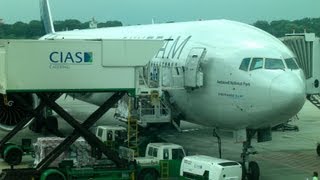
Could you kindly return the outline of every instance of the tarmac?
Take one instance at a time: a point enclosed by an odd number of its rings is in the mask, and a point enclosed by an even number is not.
[[[320,142],[320,110],[307,101],[303,108],[298,114],[298,119],[293,120],[290,124],[299,126],[299,131],[273,131],[273,140],[268,142],[258,143],[253,140],[252,144],[259,153],[251,156],[250,159],[258,162],[261,171],[260,180],[311,180],[313,171],[320,171],[320,157],[317,156],[316,149],[317,142]],[[159,133],[161,137],[168,141],[182,145],[186,150],[188,155],[201,154],[218,157],[218,148],[217,139],[212,134],[212,128],[205,127],[185,122],[181,122],[181,126],[182,132],[171,130],[165,130],[159,129]],[[80,101],[69,98],[60,98],[57,102],[61,105],[78,120],[85,120],[97,107]],[[242,151],[242,144],[234,143],[232,133],[221,131],[220,134],[222,142],[222,158],[238,161],[241,161],[240,155]],[[32,138],[34,143],[37,137],[48,136],[52,136],[49,134],[37,134],[30,131],[29,128],[25,128],[16,136],[10,142],[19,143],[22,138]],[[113,108],[102,117],[97,125],[122,124],[114,120],[113,115]],[[72,131],[71,127],[61,120],[59,120],[59,125],[60,129],[63,133],[68,134]],[[22,164],[15,168],[30,166],[34,160],[29,156],[24,156]],[[0,159],[0,169],[9,168],[4,161]],[[0,132],[0,137],[2,137],[8,132]]]

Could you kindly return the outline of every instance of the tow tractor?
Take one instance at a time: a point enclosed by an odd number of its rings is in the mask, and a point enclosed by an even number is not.
[[[149,143],[146,150],[146,157],[137,157],[133,158],[128,169],[121,169],[102,166],[75,168],[70,160],[64,161],[61,162],[59,167],[55,169],[48,169],[42,173],[41,180],[48,180],[52,178],[64,180],[68,179],[134,179],[145,180],[168,179],[211,179],[222,180],[226,179],[241,180],[242,176],[242,167],[238,162],[201,155],[185,156],[185,151],[180,145],[169,143]]]
[[[127,160],[128,166],[123,168],[114,166],[116,164],[109,163],[105,163],[97,164],[92,166],[76,167],[74,165],[74,161],[66,159],[61,161],[58,167],[54,167],[46,168],[39,176],[41,180],[50,180],[54,178],[58,180],[75,179],[143,179],[141,180],[148,179],[169,178],[178,178],[179,176],[180,166],[182,158],[185,157],[185,152],[183,148],[179,145],[174,144],[170,143],[151,143],[147,145],[146,153],[147,153],[145,157],[135,157],[133,152],[124,147],[120,147],[119,151],[124,151],[119,153],[120,157]]]

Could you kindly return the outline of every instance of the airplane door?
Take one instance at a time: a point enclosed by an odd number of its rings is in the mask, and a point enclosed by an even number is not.
[[[194,48],[192,49],[191,49],[187,58],[185,66],[185,87],[190,87],[192,88],[199,87],[203,86],[203,74],[200,68],[200,63],[201,61],[204,57],[206,53],[206,49],[204,48]]]

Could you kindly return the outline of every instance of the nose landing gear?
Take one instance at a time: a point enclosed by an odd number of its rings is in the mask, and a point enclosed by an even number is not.
[[[241,154],[242,161],[243,175],[242,179],[251,180],[259,180],[260,174],[260,169],[258,163],[254,161],[249,161],[249,155],[253,154],[257,154],[257,152],[253,147],[251,144],[252,137],[255,135],[256,131],[254,130],[247,130],[247,139],[244,143],[243,141],[243,151]]]

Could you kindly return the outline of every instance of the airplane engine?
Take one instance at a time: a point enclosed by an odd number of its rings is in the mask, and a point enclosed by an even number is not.
[[[0,95],[0,130],[10,131],[11,130],[21,121],[29,115],[31,109],[34,109],[38,104],[38,99],[36,95],[29,93],[19,93],[15,94],[8,94],[5,96],[1,94]]]

